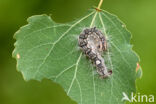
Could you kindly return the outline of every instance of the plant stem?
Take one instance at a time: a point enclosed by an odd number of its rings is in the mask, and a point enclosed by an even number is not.
[[[100,10],[100,8],[103,2],[103,0],[100,0],[99,4],[98,5],[97,9]]]

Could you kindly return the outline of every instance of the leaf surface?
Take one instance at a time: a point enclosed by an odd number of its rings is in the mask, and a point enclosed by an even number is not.
[[[68,96],[69,96],[79,104],[121,104],[125,102],[121,101],[123,96],[122,93],[125,92],[130,97],[131,92],[135,92],[136,68],[136,64],[139,60],[136,54],[132,50],[132,45],[130,45],[130,41],[131,35],[127,30],[122,22],[115,16],[105,11],[98,12],[94,10],[91,10],[83,17],[72,22],[63,24],[56,23],[52,20],[50,16],[44,15],[38,15],[28,18],[28,24],[22,27],[16,32],[14,36],[16,40],[15,44],[15,48],[13,52],[13,57],[17,58],[17,68],[22,74],[25,80],[31,80],[29,79],[39,80],[39,81],[45,78],[53,81],[60,84],[64,89]],[[107,52],[105,52],[103,56],[106,62],[106,66],[113,71],[112,76],[106,79],[100,79],[98,74],[96,72],[96,68],[92,64],[85,56],[82,52],[78,47],[78,37],[81,32],[86,28],[90,28],[91,27],[96,27],[103,32],[103,33],[107,38],[108,47]]]

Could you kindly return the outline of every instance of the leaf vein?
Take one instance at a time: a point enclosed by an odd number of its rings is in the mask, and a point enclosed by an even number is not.
[[[71,89],[74,82],[76,78],[77,71],[79,62],[81,58],[82,54],[83,53],[81,53],[76,63],[75,72],[71,83],[68,89],[67,94],[68,95]]]
[[[110,92],[111,90],[110,97],[109,103],[111,104],[112,91],[113,87],[113,76],[112,74],[111,81],[111,88]],[[108,57],[111,67],[112,72],[113,70],[113,65],[111,60],[109,48],[107,49],[108,53]],[[106,33],[106,29],[104,24],[100,13],[99,12],[99,17],[105,32],[105,35],[108,36]]]
[[[81,103],[79,104],[82,104],[82,93],[81,86],[77,77],[76,80],[80,90],[80,101]]]
[[[55,80],[56,82],[56,79],[60,76],[65,72],[70,69],[77,64],[74,64],[70,66],[62,71],[57,75],[56,74]]]
[[[122,36],[124,41],[127,42],[124,40],[126,40],[123,33],[121,31],[118,27],[118,25],[117,27],[113,20],[106,15],[102,12],[102,15],[105,17],[116,27],[120,34],[123,34],[120,36]]]
[[[61,38],[59,38],[53,43],[51,44],[53,44],[50,50],[42,62],[39,66],[34,74],[33,79],[35,77],[39,70],[45,62],[48,57],[52,51],[55,45],[68,33],[72,28],[83,20],[85,19],[94,13],[93,11],[92,13],[91,13],[86,16],[82,18],[77,22],[72,25],[68,30],[67,28],[67,31],[63,33],[60,37]]]

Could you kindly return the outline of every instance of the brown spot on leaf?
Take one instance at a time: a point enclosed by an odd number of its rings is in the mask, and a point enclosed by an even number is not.
[[[140,67],[139,63],[137,63],[136,72],[137,72]]]
[[[16,55],[17,59],[20,59],[20,55],[18,54]]]

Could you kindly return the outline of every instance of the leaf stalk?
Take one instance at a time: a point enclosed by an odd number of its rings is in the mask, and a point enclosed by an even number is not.
[[[97,8],[95,9],[100,12],[102,10],[100,8],[103,2],[103,0],[100,0],[100,1]]]

